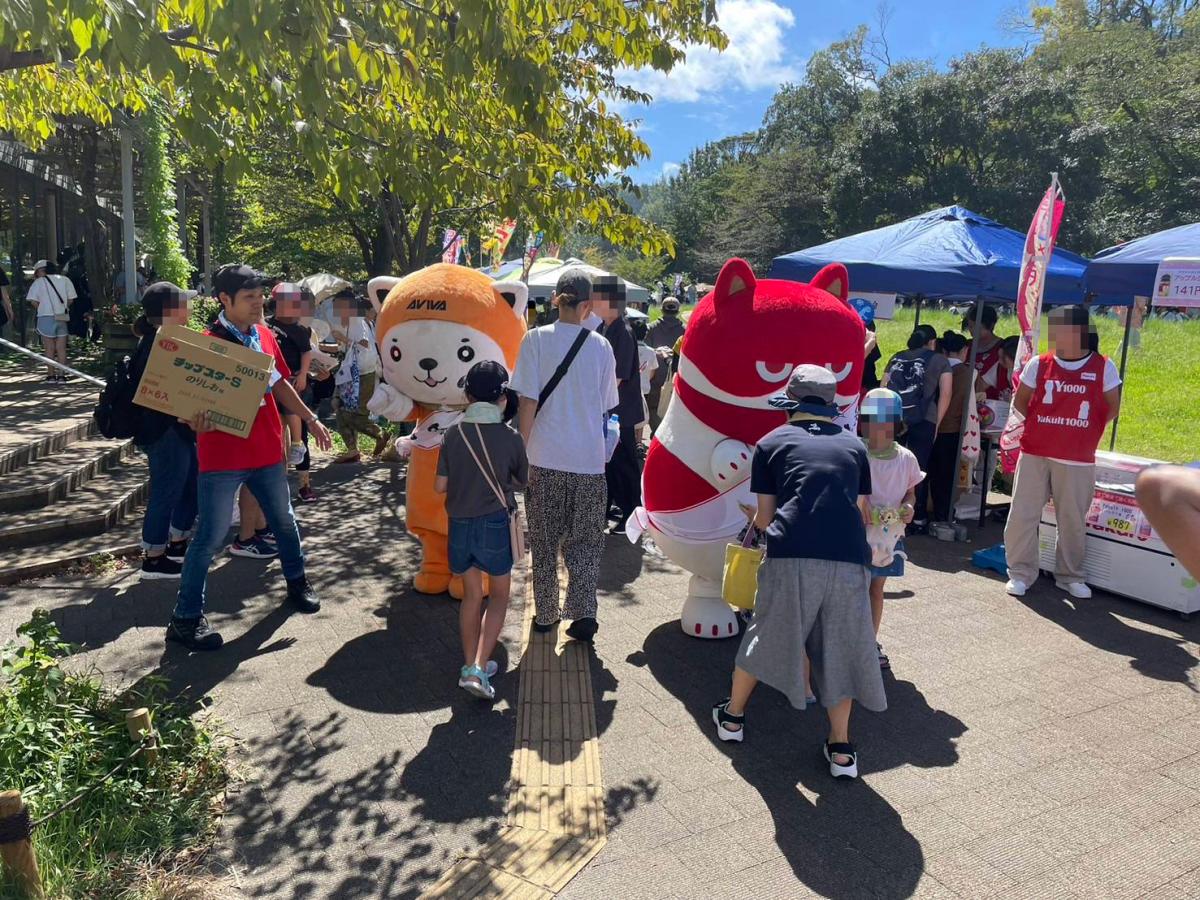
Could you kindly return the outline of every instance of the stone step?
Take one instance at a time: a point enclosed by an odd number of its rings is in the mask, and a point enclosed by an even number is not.
[[[0,475],[10,473],[36,460],[62,450],[77,441],[98,435],[94,420],[89,418],[61,419],[34,429],[23,430],[17,434],[9,433],[9,438],[0,445]]]
[[[104,558],[122,558],[140,555],[141,517],[139,508],[111,529],[103,533],[61,541],[48,545],[31,548],[18,548],[0,549],[0,585],[8,585],[20,581],[52,575],[69,568]]]
[[[57,452],[31,460],[24,465],[6,474],[0,474],[0,513],[37,509],[62,500],[101,473],[109,470],[135,453],[131,440],[112,440],[96,436],[76,440]]]
[[[57,545],[66,540],[102,533],[115,525],[145,501],[148,491],[148,466],[144,457],[136,456],[121,461],[111,469],[99,475],[69,494],[65,499],[39,509],[0,513],[0,549],[21,548],[35,548],[39,545]]]

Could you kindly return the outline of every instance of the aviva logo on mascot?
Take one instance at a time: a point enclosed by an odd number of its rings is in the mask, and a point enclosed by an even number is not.
[[[379,310],[375,333],[386,382],[378,387],[368,404],[369,412],[396,421],[415,421],[416,427],[408,442],[411,452],[406,479],[406,528],[422,545],[422,560],[413,585],[419,592],[433,594],[449,591],[455,599],[463,598],[462,577],[452,577],[448,563],[448,521],[443,497],[433,491],[443,431],[460,420],[467,403],[463,388],[468,370],[482,360],[495,360],[512,372],[526,327],[524,317],[529,289],[521,282],[497,282],[467,267],[438,263],[400,279],[379,276],[368,283],[368,295]]]
[[[769,406],[769,398],[783,391],[795,365],[812,364],[826,366],[838,380],[837,402],[844,427],[855,429],[864,358],[864,325],[848,303],[848,276],[844,265],[825,266],[809,284],[780,280],[757,280],[746,261],[733,259],[724,264],[713,292],[701,300],[687,322],[671,403],[648,451],[643,474],[644,507],[631,518],[627,533],[633,541],[646,530],[666,556],[693,574],[681,615],[683,631],[700,638],[725,638],[739,633],[735,614],[720,598],[725,548],[747,524],[739,504],[751,503],[749,480],[752,451],[759,439],[786,422],[786,414]]]

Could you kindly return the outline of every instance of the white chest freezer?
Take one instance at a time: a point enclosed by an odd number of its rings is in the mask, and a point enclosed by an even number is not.
[[[1086,522],[1086,545],[1085,567],[1088,584],[1136,600],[1189,615],[1200,610],[1200,584],[1188,574],[1155,532],[1137,504],[1133,486],[1138,473],[1155,461],[1120,454],[1097,453],[1096,492]],[[1050,573],[1054,572],[1057,535],[1055,512],[1051,501],[1044,509],[1039,532],[1040,568]]]

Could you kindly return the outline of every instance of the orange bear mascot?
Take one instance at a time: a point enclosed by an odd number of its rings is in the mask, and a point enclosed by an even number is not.
[[[413,587],[421,593],[434,594],[448,591],[456,599],[462,598],[462,578],[452,577],[448,563],[448,521],[443,498],[433,489],[443,432],[460,419],[467,404],[463,388],[468,370],[481,360],[495,360],[512,372],[526,327],[524,317],[529,289],[521,282],[494,282],[484,274],[465,267],[438,263],[400,279],[379,276],[368,283],[368,296],[379,311],[376,333],[385,382],[379,385],[368,404],[369,411],[395,421],[416,421],[415,431],[405,442],[411,450],[406,480],[406,528],[422,545],[422,559]]]

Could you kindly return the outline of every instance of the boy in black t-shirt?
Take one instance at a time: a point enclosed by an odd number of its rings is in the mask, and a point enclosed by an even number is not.
[[[301,318],[312,314],[314,297],[311,292],[297,284],[282,281],[271,290],[275,306],[275,314],[267,320],[288,366],[294,374],[293,385],[298,395],[303,396],[307,390],[309,373],[313,355],[310,327],[301,323]],[[300,481],[299,498],[307,503],[316,500],[311,488],[309,473],[311,462],[307,444],[307,428],[297,415],[285,413],[284,418],[287,427],[289,442],[287,462],[297,468]]]

